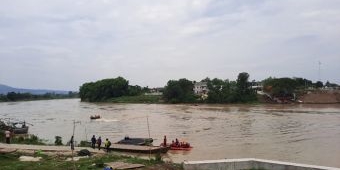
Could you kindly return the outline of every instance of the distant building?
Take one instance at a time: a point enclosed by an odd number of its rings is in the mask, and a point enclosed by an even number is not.
[[[196,82],[194,85],[194,89],[193,89],[195,94],[197,95],[204,96],[202,95],[207,95],[209,91],[207,84],[207,82]]]
[[[158,88],[154,88],[150,89],[149,93],[145,93],[145,95],[162,95],[163,93],[164,88],[160,88],[162,87]]]

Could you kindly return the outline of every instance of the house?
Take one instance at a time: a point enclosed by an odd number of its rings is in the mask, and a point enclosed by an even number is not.
[[[209,91],[207,84],[207,82],[198,82],[194,83],[194,89],[193,89],[195,94],[197,95],[204,96],[202,95],[207,95]]]
[[[146,95],[162,95],[163,93],[164,88],[160,87],[159,88],[155,88],[149,89],[151,90],[147,93],[144,94]]]

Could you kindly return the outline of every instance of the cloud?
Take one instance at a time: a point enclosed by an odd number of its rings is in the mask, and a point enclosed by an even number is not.
[[[206,77],[218,77],[224,79],[235,79],[239,72],[247,71],[252,79],[261,80],[270,76],[300,76],[317,81],[318,60],[323,62],[322,73],[322,79],[340,83],[336,73],[340,71],[339,66],[333,63],[340,63],[340,49],[338,41],[340,37],[340,2],[329,0],[306,0],[296,1],[288,0],[284,1],[264,0],[243,1],[231,0],[226,1],[212,0],[186,0],[158,1],[146,0],[136,1],[100,0],[96,1],[86,0],[65,1],[67,0],[49,1],[37,0],[31,1],[5,0],[0,7],[0,57],[2,66],[0,70],[0,82],[18,87],[35,88],[46,88],[72,90],[77,90],[82,83],[110,77],[125,76],[131,83],[152,87],[165,85],[167,80],[185,77],[192,80],[200,80]]]

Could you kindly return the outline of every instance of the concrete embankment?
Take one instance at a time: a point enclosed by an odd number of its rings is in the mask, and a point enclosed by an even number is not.
[[[220,160],[198,161],[185,161],[184,164],[184,169],[187,170],[240,170],[254,169],[277,170],[340,170],[340,168],[329,167],[310,165],[285,162],[266,160],[250,158],[247,158],[243,159],[228,159]]]

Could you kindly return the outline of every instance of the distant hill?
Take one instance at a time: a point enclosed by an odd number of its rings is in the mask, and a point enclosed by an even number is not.
[[[0,84],[0,94],[7,94],[8,92],[23,93],[28,93],[38,95],[46,94],[47,93],[64,94],[68,94],[69,92],[70,91],[54,90],[38,89],[24,89],[11,87],[6,85]]]

